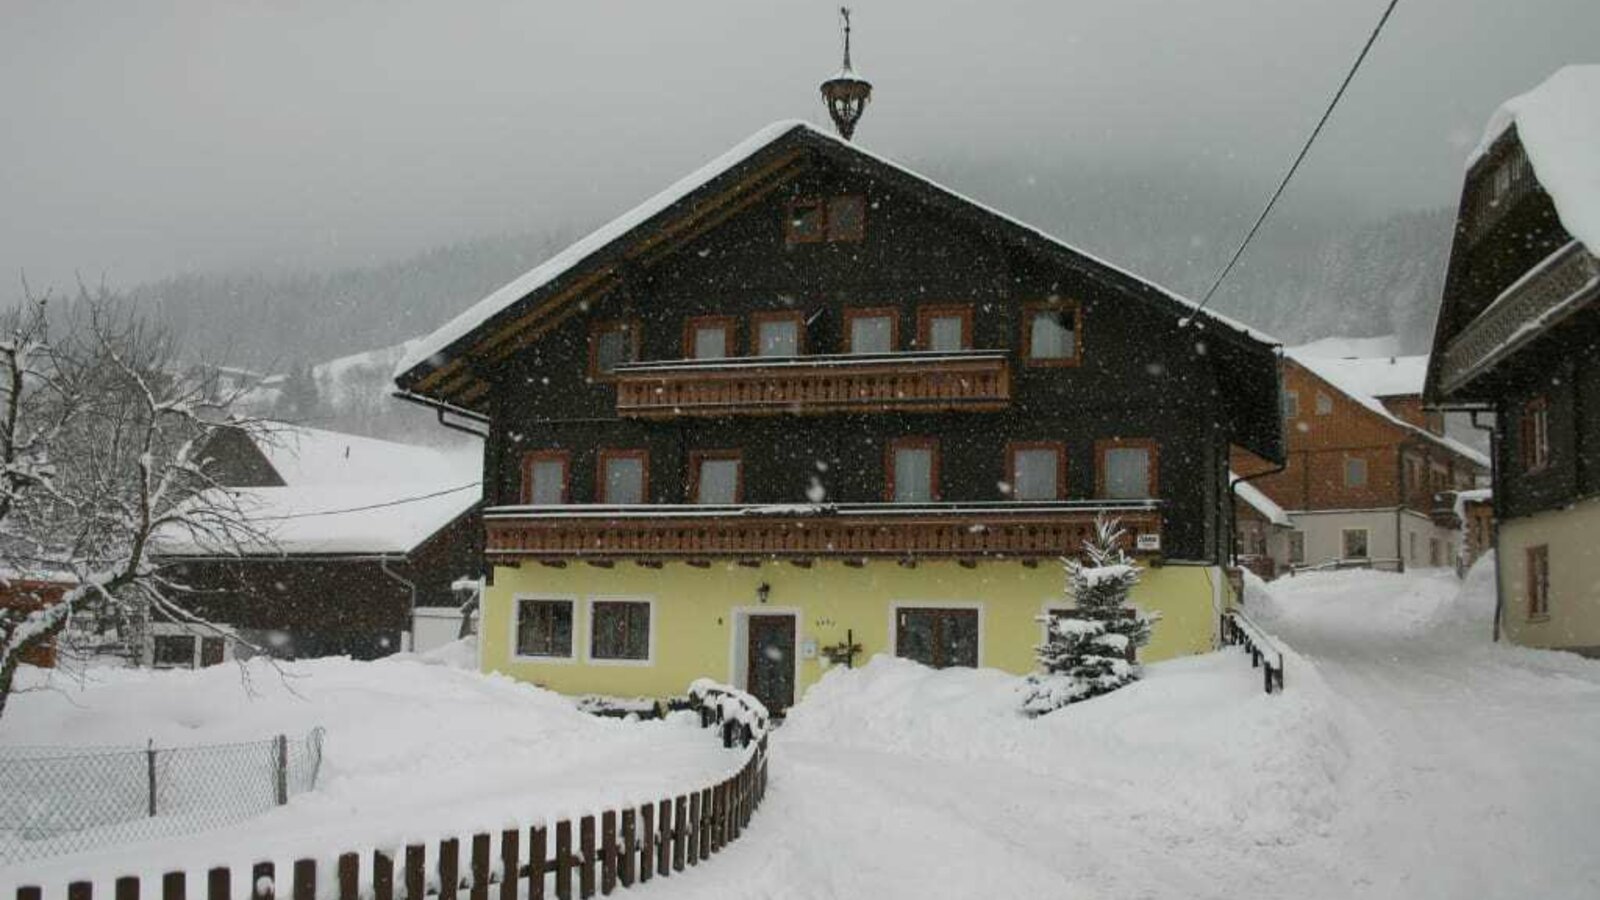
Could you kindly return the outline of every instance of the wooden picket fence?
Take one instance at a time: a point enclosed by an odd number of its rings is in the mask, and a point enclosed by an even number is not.
[[[320,870],[316,859],[299,859],[288,873],[279,873],[273,862],[259,862],[252,867],[247,890],[234,892],[235,874],[228,866],[209,869],[201,884],[183,871],[167,872],[156,886],[131,876],[116,879],[110,900],[267,900],[271,898],[361,900],[520,900],[544,900],[551,891],[556,899],[588,898],[684,871],[704,861],[740,836],[764,797],[767,784],[767,736],[752,736],[748,728],[722,728],[724,743],[754,740],[749,758],[737,773],[717,784],[656,802],[528,828],[471,835],[465,871],[461,867],[463,838],[441,839],[430,862],[429,845],[409,844],[397,856],[376,850],[365,873],[360,853],[340,854],[331,872]],[[66,900],[95,900],[93,881],[73,881],[67,885]],[[18,887],[16,900],[45,900],[42,886]],[[288,893],[279,891],[280,876],[288,875]]]

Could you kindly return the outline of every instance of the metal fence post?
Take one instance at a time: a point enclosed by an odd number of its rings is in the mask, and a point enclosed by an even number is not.
[[[276,741],[276,776],[275,780],[277,805],[286,805],[288,797],[287,776],[287,739],[285,734],[279,734]]]
[[[156,751],[154,747],[153,738],[148,740],[146,753],[147,759],[148,816],[154,818],[157,814],[157,794]]]

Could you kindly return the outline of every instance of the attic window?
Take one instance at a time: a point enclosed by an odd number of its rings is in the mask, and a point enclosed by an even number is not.
[[[1023,346],[1026,352],[1025,363],[1030,366],[1073,366],[1079,363],[1082,336],[1081,313],[1076,304],[1041,303],[1028,305],[1025,309],[1023,321],[1024,325]]]
[[[616,367],[623,363],[638,360],[640,330],[635,322],[627,321],[613,321],[595,324],[590,334],[589,361],[589,377],[595,381],[610,380]]]
[[[855,242],[864,239],[866,203],[861,195],[840,195],[829,198],[808,197],[791,200],[787,207],[785,223],[785,240],[791,244],[824,242]]]
[[[1331,397],[1325,393],[1319,391],[1316,395],[1315,402],[1316,415],[1330,415],[1333,411],[1333,402]]]

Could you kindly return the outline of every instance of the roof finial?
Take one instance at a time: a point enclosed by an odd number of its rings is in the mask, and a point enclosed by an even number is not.
[[[847,140],[851,139],[855,128],[870,98],[872,86],[869,82],[856,76],[853,70],[850,53],[850,38],[851,34],[850,11],[847,7],[840,7],[843,26],[843,66],[838,74],[822,83],[821,91],[831,117],[839,133]]]

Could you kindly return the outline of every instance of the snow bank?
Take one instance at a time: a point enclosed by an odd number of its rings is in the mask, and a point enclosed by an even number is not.
[[[283,858],[386,846],[570,815],[630,801],[653,800],[733,773],[745,758],[741,751],[727,751],[689,715],[636,723],[591,718],[559,694],[504,678],[406,658],[365,662],[331,658],[287,663],[281,673],[264,661],[196,670],[90,670],[81,684],[59,672],[24,669],[25,693],[14,696],[0,725],[0,744],[141,745],[151,738],[158,747],[253,740],[281,733],[296,735],[320,725],[326,729],[324,764],[319,788],[268,814],[203,834],[40,860],[0,870],[0,885],[25,875],[54,885],[87,873],[137,873],[151,867],[203,867],[276,855]]]
[[[1258,674],[1240,654],[1225,652],[1146,666],[1143,681],[1033,720],[1018,712],[1020,678],[992,669],[930,669],[909,661],[879,656],[856,670],[834,669],[807,693],[778,734],[779,750],[794,742],[816,743],[950,761],[997,761],[1083,787],[1083,803],[1104,806],[1104,813],[1175,828],[1229,828],[1248,839],[1281,840],[1320,832],[1337,811],[1349,750],[1334,700],[1304,660],[1289,662],[1294,685],[1287,694],[1264,695]]]

